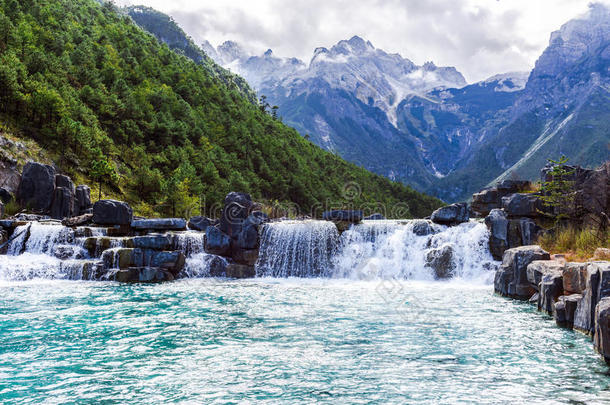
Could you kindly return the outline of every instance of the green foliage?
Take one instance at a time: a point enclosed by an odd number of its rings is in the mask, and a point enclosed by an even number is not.
[[[541,188],[541,194],[540,198],[548,211],[544,213],[553,218],[558,223],[563,220],[569,219],[569,212],[573,209],[574,197],[574,182],[569,180],[574,171],[565,166],[569,159],[565,156],[561,156],[559,160],[547,160],[552,164],[552,168],[548,173],[550,180],[542,183]]]
[[[598,248],[606,248],[610,247],[610,232],[606,232],[601,235],[593,230],[588,228],[580,229],[572,225],[557,226],[552,232],[546,232],[539,238],[538,242],[542,248],[554,254],[566,254],[568,260],[586,260],[590,259]]]
[[[412,216],[425,216],[440,205],[439,201],[362,169],[316,147],[244,97],[234,86],[230,86],[190,59],[173,51],[140,28],[108,2],[102,5],[92,0],[0,0],[0,118],[6,119],[23,136],[31,138],[52,154],[65,171],[79,178],[88,176],[112,187],[113,194],[143,208],[167,214],[189,208],[197,200],[197,209],[205,211],[222,200],[229,191],[247,191],[256,199],[294,202],[304,214],[326,203],[337,204],[344,200],[343,189],[346,183],[357,183],[361,192],[348,202],[355,206],[380,204],[390,216],[394,205],[407,203]],[[103,177],[113,165],[120,177]]]
[[[101,199],[102,191],[102,184],[105,180],[111,182],[116,182],[119,177],[116,172],[115,167],[104,157],[102,157],[98,160],[96,160],[91,163],[91,167],[90,174],[91,178],[98,182],[99,188],[98,195],[98,199]]]

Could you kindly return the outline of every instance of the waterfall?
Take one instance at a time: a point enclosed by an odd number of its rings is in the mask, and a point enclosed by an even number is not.
[[[332,256],[336,251],[339,238],[339,234],[336,227],[333,223],[325,221],[284,221],[264,225],[262,229],[259,258],[255,266],[257,277],[325,277],[331,274],[332,268]]]
[[[182,251],[187,258],[204,252],[204,244],[205,234],[201,232],[188,231],[186,232],[178,233],[174,235],[173,242],[174,249]]]
[[[431,280],[438,278],[455,278],[490,282],[493,272],[489,271],[493,266],[493,261],[488,248],[488,230],[484,224],[473,221],[453,227],[447,227],[434,224],[421,220],[411,221],[369,221],[353,226],[342,235],[339,250],[333,261],[333,277],[359,279],[393,278],[400,279]]]

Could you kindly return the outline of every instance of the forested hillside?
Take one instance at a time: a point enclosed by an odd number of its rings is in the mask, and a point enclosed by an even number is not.
[[[139,210],[171,215],[170,207],[189,205],[201,196],[205,204],[219,202],[229,190],[248,191],[257,199],[294,202],[304,211],[327,201],[342,202],[346,184],[356,183],[358,191],[350,201],[354,204],[381,203],[388,208],[399,202],[408,204],[412,216],[426,215],[440,202],[346,162],[312,144],[269,115],[265,107],[253,105],[236,90],[212,75],[206,68],[175,52],[141,29],[128,16],[120,14],[112,4],[101,5],[93,0],[0,0],[0,109],[3,125],[16,135],[33,139],[49,153],[61,170],[79,178],[101,177],[107,190],[134,203]]]

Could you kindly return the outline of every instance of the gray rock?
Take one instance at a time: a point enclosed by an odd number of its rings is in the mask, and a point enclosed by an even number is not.
[[[556,322],[559,326],[568,328],[572,329],[574,322],[574,317],[576,310],[578,304],[582,298],[582,294],[574,294],[567,296],[560,296],[555,304],[553,315]]]
[[[117,271],[111,274],[110,279],[118,282],[127,283],[154,283],[172,281],[174,280],[174,275],[170,272],[164,269],[151,267],[130,267],[130,268]]]
[[[245,193],[231,192],[225,198],[223,211],[220,222],[220,230],[231,238],[236,238],[240,231],[244,220],[248,217],[254,206],[250,195]]]
[[[53,193],[53,200],[51,206],[50,212],[51,218],[61,220],[65,218],[70,218],[74,210],[74,195],[71,190],[65,187],[56,187]]]
[[[163,251],[171,248],[172,244],[170,238],[166,235],[160,235],[155,235],[138,236],[133,238],[133,243],[136,248],[156,250]]]
[[[502,267],[496,274],[494,285],[497,293],[519,299],[529,299],[536,291],[527,279],[527,268],[530,263],[537,260],[550,260],[550,255],[538,246],[527,246],[510,249],[504,252]]]
[[[384,220],[386,219],[382,214],[376,213],[374,214],[373,214],[364,218],[364,220]]]
[[[228,277],[226,272],[228,264],[226,260],[219,256],[213,256],[209,262],[209,273],[211,277]]]
[[[564,284],[563,287],[565,291],[570,293],[577,294],[582,294],[586,288],[587,278],[587,271],[588,263],[566,263],[566,264],[563,270],[563,280]]]
[[[606,297],[601,299],[597,305],[595,311],[594,347],[604,358],[606,363],[610,364],[610,297]]]
[[[201,216],[197,216],[190,219],[188,223],[188,228],[192,230],[200,231],[205,232],[208,227],[211,226],[215,226],[218,222],[218,221],[205,217]]]
[[[425,236],[430,235],[435,233],[435,232],[430,222],[426,220],[414,220],[412,223],[412,230],[415,235],[420,236]]]
[[[487,216],[492,210],[502,208],[501,195],[497,189],[487,189],[473,195],[473,200],[471,206],[472,210],[481,216]]]
[[[219,228],[215,227],[208,227],[206,231],[205,246],[205,251],[211,254],[223,256],[231,256],[231,238],[227,235],[222,232]]]
[[[183,270],[186,259],[183,253],[179,251],[160,251],[162,252],[146,250],[144,253],[144,262],[151,267],[162,268],[170,272],[175,275],[179,274]]]
[[[553,313],[555,303],[559,297],[563,295],[563,284],[562,273],[560,272],[553,272],[543,275],[541,283],[539,285],[539,291],[538,310],[546,313],[550,315]]]
[[[323,219],[327,221],[337,222],[341,222],[358,223],[362,221],[363,217],[363,212],[359,210],[335,210],[331,211],[327,211],[323,213]]]
[[[548,274],[562,274],[565,267],[563,263],[557,261],[549,260],[538,260],[534,261],[527,266],[527,279],[530,284],[537,290],[544,276]]]
[[[470,218],[469,209],[467,203],[457,203],[451,205],[440,208],[438,210],[434,211],[431,217],[432,222],[445,225],[453,225],[461,223],[468,222]]]
[[[38,212],[47,213],[49,212],[53,198],[53,193],[55,186],[55,169],[51,166],[33,162],[25,164],[22,175],[17,194],[18,201],[21,206]]]
[[[250,265],[248,266],[253,266],[257,263],[259,253],[259,249],[244,249],[237,246],[232,247],[232,257],[235,262],[239,264]]]
[[[160,218],[158,219],[143,219],[133,220],[131,223],[131,227],[137,230],[178,230],[178,231],[186,229],[186,220],[179,218]]]
[[[603,298],[610,296],[608,289],[610,282],[610,262],[594,262],[587,265],[587,275],[586,286],[582,299],[579,303],[575,315],[574,328],[588,334],[593,333],[595,326],[595,309],[598,302]]]
[[[76,217],[68,218],[62,220],[62,225],[69,227],[73,227],[80,226],[92,223],[93,218],[93,214],[89,214],[84,214]]]
[[[113,200],[100,200],[95,203],[93,207],[93,222],[102,225],[131,225],[133,214],[131,207],[127,203]]]
[[[247,278],[251,278],[255,277],[256,273],[254,267],[250,266],[232,263],[226,267],[226,276],[229,278],[242,279]]]
[[[454,256],[454,250],[452,246],[448,245],[429,251],[426,256],[426,266],[434,269],[435,279],[444,279],[451,278],[455,269]]]
[[[509,217],[539,217],[542,209],[543,209],[541,201],[538,196],[531,194],[522,194],[516,193],[502,198],[502,202],[503,208]]]
[[[5,204],[9,204],[13,199],[13,196],[11,192],[5,188],[1,187],[0,188],[0,202]]]
[[[91,191],[89,187],[85,185],[80,185],[76,187],[75,194],[75,211],[76,215],[82,215],[92,208],[91,197]]]
[[[495,260],[501,260],[505,251],[509,248],[507,236],[508,232],[508,220],[504,211],[500,209],[493,209],[485,219],[485,223],[490,231],[490,240],[489,238],[490,251]]]

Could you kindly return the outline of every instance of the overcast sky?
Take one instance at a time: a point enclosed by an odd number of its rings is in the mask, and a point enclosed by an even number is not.
[[[437,64],[454,66],[463,73],[469,82],[481,80],[498,73],[530,70],[548,43],[550,33],[560,28],[563,23],[587,11],[590,0],[320,0],[114,0],[119,5],[147,5],[171,15],[186,32],[199,44],[206,39],[216,46],[226,40],[235,40],[251,52],[261,53],[270,47],[277,56],[296,56],[308,62],[315,48],[320,46],[329,47],[341,40],[357,35],[369,40],[377,47],[393,53],[397,52],[418,64],[431,60]],[[606,4],[610,4],[610,0],[600,0]]]

